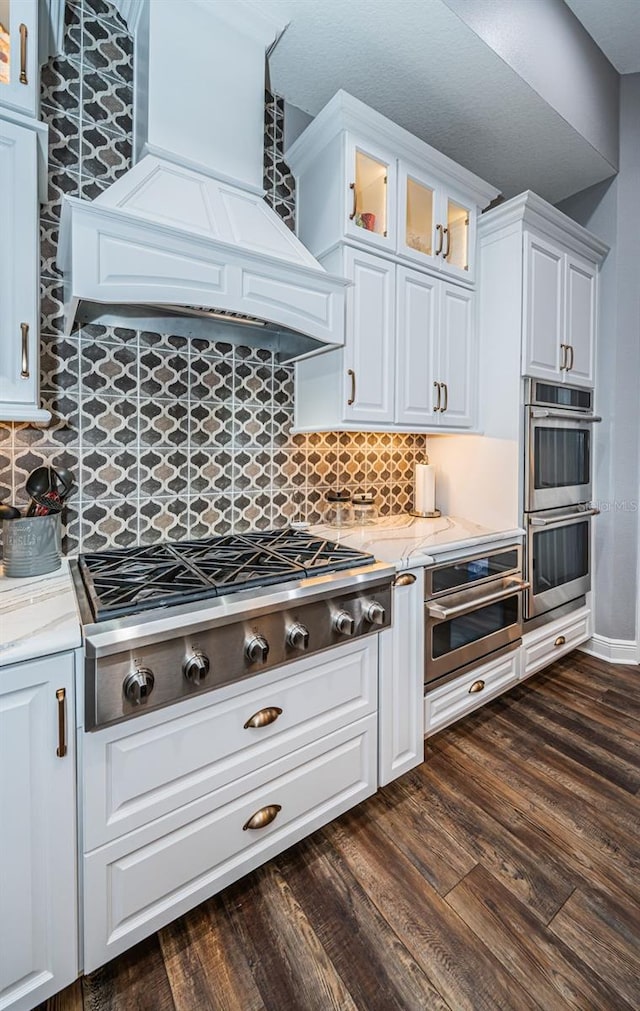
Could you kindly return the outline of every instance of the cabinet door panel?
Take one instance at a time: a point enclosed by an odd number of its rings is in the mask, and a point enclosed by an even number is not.
[[[8,33],[9,43],[6,58],[1,65],[0,80],[0,105],[31,116],[36,116],[38,105],[39,79],[37,17],[37,0],[5,0],[0,5],[0,21]]]
[[[476,208],[467,200],[453,191],[445,191],[442,195],[439,219],[444,229],[441,268],[442,272],[466,282],[474,281],[476,236]]]
[[[358,241],[393,251],[396,245],[397,214],[396,201],[396,158],[387,152],[369,143],[362,144],[349,136],[346,148],[347,189],[345,233]]]
[[[437,337],[437,300],[440,281],[423,274],[404,268],[397,268],[397,337],[396,370],[397,375],[396,416],[397,423],[422,425],[437,424],[438,416],[434,410],[437,398],[434,386],[435,345]]]
[[[436,378],[445,384],[439,422],[442,427],[471,427],[473,423],[474,400],[472,382],[473,336],[473,321],[472,317],[473,293],[453,285],[443,285],[440,294],[440,350]]]
[[[566,256],[566,318],[565,341],[569,346],[569,368],[566,372],[566,382],[593,386],[593,365],[596,319],[596,273],[593,266],[572,256]]]
[[[0,851],[0,1006],[29,1009],[70,983],[77,975],[74,754],[73,659],[67,654],[3,669],[0,707]],[[67,755],[58,758],[58,703],[56,691],[65,689]]]
[[[347,293],[347,343],[345,347],[346,373],[344,379],[345,419],[367,423],[393,422],[394,363],[393,358],[395,290],[395,266],[376,256],[349,248],[345,252],[345,273],[355,284]]]
[[[562,377],[560,344],[564,342],[563,335],[564,330],[562,314],[563,296],[563,253],[551,245],[525,232],[524,267],[524,313],[523,374],[557,381]]]

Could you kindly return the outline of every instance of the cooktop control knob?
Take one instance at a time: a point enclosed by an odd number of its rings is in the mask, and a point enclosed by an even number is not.
[[[123,692],[128,702],[138,705],[145,703],[153,689],[155,680],[153,672],[149,668],[141,667],[134,670],[128,674],[123,683]]]
[[[296,622],[288,627],[286,635],[286,639],[287,645],[294,649],[301,651],[307,650],[309,645],[309,630],[302,624]]]
[[[207,677],[210,669],[210,662],[208,657],[200,650],[194,650],[185,660],[183,664],[183,672],[185,677],[192,685],[197,686]]]
[[[385,608],[379,602],[375,600],[364,606],[364,616],[366,621],[371,624],[382,625],[385,621],[386,615]]]
[[[346,611],[340,611],[335,616],[333,620],[333,626],[335,631],[341,634],[350,636],[354,634],[355,624],[353,617]]]
[[[247,639],[245,645],[245,654],[250,663],[266,663],[269,651],[269,645],[266,639],[261,634],[255,634]]]

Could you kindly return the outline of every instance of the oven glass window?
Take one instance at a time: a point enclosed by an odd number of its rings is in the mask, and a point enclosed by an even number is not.
[[[535,386],[534,401],[542,404],[591,411],[592,395],[591,391],[537,382]]]
[[[589,570],[589,521],[584,521],[535,533],[533,565],[533,591],[536,595],[587,575]]]
[[[550,489],[586,485],[590,483],[590,431],[586,429],[566,428],[550,428],[537,426],[535,430],[534,483],[535,490]]]
[[[518,608],[519,600],[518,594],[495,603],[478,609],[466,615],[437,623],[432,630],[433,639],[432,644],[433,659],[436,659],[468,644],[474,642],[510,626],[519,620]]]
[[[518,553],[516,549],[492,554],[471,560],[467,560],[452,564],[433,571],[431,592],[435,594],[444,591],[466,586],[479,580],[509,572],[519,567]]]

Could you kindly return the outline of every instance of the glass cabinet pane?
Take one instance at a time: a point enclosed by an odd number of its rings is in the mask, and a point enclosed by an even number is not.
[[[356,150],[355,161],[355,195],[352,219],[357,227],[382,235],[387,235],[387,178],[388,166],[359,150]]]
[[[10,6],[11,0],[0,0],[0,84],[10,84],[11,62],[10,15]]]
[[[447,205],[447,234],[445,245],[446,261],[450,264],[464,270],[469,270],[469,210],[448,198]]]
[[[407,246],[428,255],[432,255],[433,251],[434,199],[434,190],[418,182],[411,177],[407,177],[406,204],[406,233],[405,240]]]

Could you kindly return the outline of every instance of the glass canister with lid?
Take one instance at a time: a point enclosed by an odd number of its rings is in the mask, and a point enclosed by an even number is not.
[[[328,492],[326,496],[327,504],[324,521],[328,526],[339,528],[354,526],[354,512],[351,500],[351,493],[345,490],[336,489]]]
[[[352,501],[355,525],[371,525],[375,523],[377,519],[377,509],[375,505],[375,496],[373,492],[368,492],[354,495]]]

